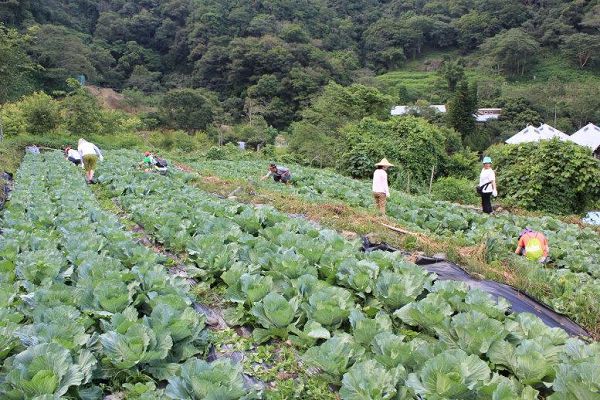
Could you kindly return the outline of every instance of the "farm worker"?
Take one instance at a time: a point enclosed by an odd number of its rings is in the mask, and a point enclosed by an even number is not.
[[[375,164],[376,168],[373,175],[373,179],[372,190],[376,205],[382,214],[385,215],[386,211],[386,200],[390,195],[387,176],[387,170],[394,165],[389,162],[385,157],[379,163]]]
[[[531,260],[537,260],[541,263],[547,263],[549,251],[548,241],[543,233],[534,231],[527,226],[519,235],[518,244],[514,254],[522,255]]]
[[[142,163],[148,165],[146,166],[150,166],[154,165],[155,161],[153,156],[151,152],[147,151],[144,153],[144,157]]]
[[[260,179],[264,180],[272,176],[275,182],[280,182],[285,184],[289,184],[292,178],[292,176],[288,168],[282,167],[275,164],[271,163],[268,170],[267,174]]]
[[[76,165],[82,165],[82,161],[79,152],[73,149],[69,146],[67,146],[64,151],[66,159]]]
[[[497,197],[497,192],[496,179],[494,170],[491,168],[492,162],[491,158],[488,156],[484,157],[482,163],[484,168],[481,170],[479,182],[480,193],[482,200],[482,209],[484,213],[491,214],[493,211],[491,201],[492,196]]]
[[[83,165],[86,172],[86,183],[93,183],[94,172],[98,159],[102,162],[103,157],[98,147],[92,143],[80,138],[78,141],[78,151],[83,161]]]

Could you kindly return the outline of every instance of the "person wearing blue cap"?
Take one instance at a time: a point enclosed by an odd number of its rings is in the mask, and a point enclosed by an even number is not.
[[[497,190],[495,173],[491,166],[492,166],[492,161],[490,156],[484,157],[482,162],[483,168],[480,174],[480,178],[479,182],[478,191],[480,193],[482,200],[482,212],[490,214],[494,211],[493,210],[491,202],[491,196],[497,197]]]

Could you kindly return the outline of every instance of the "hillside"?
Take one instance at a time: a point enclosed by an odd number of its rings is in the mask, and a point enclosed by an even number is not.
[[[407,2],[401,1],[260,1],[248,2],[205,0],[174,0],[66,1],[45,0],[0,3],[0,22],[24,34],[22,46],[21,62],[43,67],[12,71],[19,79],[6,79],[17,86],[0,93],[0,102],[13,99],[32,89],[65,90],[65,79],[83,74],[94,85],[110,87],[117,90],[132,89],[150,93],[181,87],[200,87],[216,92],[232,122],[239,122],[247,111],[248,103],[259,104],[266,121],[277,128],[284,128],[297,119],[313,95],[330,80],[345,84],[389,71],[410,69],[414,61],[433,53],[463,57],[484,76],[496,74],[511,80],[534,75],[543,80],[564,69],[535,69],[537,61],[553,53],[561,65],[578,66],[583,75],[597,74],[599,33],[598,1],[506,1],[468,0]]]

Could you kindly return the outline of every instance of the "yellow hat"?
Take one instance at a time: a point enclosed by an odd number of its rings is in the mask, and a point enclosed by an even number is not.
[[[375,164],[375,166],[391,167],[395,166],[394,165],[390,163],[387,159],[388,158],[383,158],[379,163]]]

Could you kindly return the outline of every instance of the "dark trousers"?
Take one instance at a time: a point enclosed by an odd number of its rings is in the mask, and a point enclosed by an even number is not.
[[[493,212],[491,201],[492,193],[483,193],[481,194],[482,202],[482,209],[484,213],[488,213],[489,214]]]

